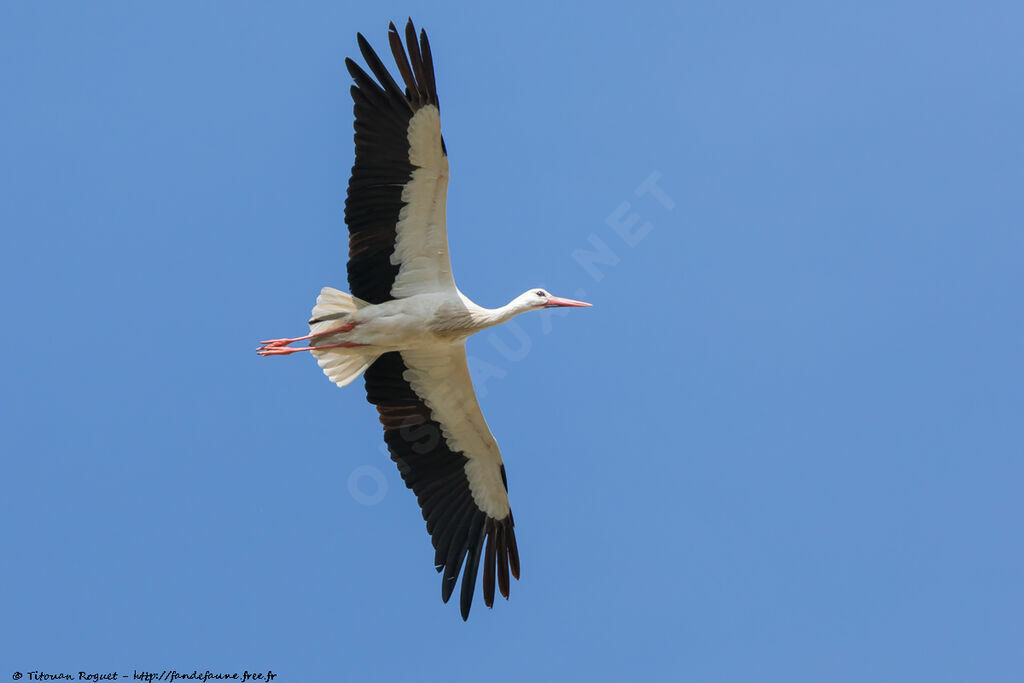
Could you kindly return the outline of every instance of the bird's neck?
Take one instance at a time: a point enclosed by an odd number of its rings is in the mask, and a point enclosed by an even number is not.
[[[482,327],[491,327],[505,322],[526,310],[515,301],[513,301],[504,306],[493,309],[480,309],[479,318]]]

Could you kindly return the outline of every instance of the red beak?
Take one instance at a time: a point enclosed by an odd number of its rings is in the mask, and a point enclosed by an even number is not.
[[[548,298],[545,307],[591,307],[592,304],[580,301],[558,297],[552,296]]]

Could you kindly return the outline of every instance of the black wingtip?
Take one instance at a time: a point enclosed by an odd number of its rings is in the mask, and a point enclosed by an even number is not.
[[[482,512],[475,515],[469,531],[470,544],[463,574],[460,607],[464,620],[468,615],[472,604],[475,591],[480,560],[484,546],[485,538],[485,526],[486,516]]]
[[[361,53],[366,59],[368,54],[375,54],[369,42],[361,33],[357,33],[357,43],[359,47]]]
[[[443,577],[442,582],[442,599],[444,603],[448,602],[458,581],[458,575],[453,578]]]
[[[510,523],[510,532],[508,553],[509,559],[509,565],[512,575],[516,580],[520,580],[520,563],[517,546],[512,524]],[[511,512],[510,514],[510,521],[511,523]]]
[[[488,518],[485,529],[486,537],[486,545],[484,553],[483,593],[485,605],[489,608],[493,607],[495,585],[496,567],[496,552],[494,546],[494,523],[492,519]]]
[[[353,80],[357,80],[361,77],[365,79],[368,78],[362,68],[353,59],[346,57],[344,63],[349,73]]]

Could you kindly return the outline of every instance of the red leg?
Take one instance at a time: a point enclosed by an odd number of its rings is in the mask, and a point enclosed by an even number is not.
[[[282,346],[270,347],[271,346],[263,347],[257,350],[258,355],[262,356],[281,355],[287,355],[298,352],[317,350],[324,350],[336,348],[351,348],[368,346],[364,344],[349,342],[344,343],[319,346],[295,347],[286,347]]]
[[[295,342],[309,340],[319,337],[351,331],[359,323],[347,323],[336,328],[329,330],[295,338],[285,338],[261,341],[260,344],[267,347],[274,347],[285,346]]]

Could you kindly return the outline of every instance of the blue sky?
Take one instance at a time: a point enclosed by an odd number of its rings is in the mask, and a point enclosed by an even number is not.
[[[1023,514],[1024,89],[1023,10],[1015,3],[608,3],[580,9],[531,2],[475,7],[457,3],[5,3],[0,12],[3,315],[2,475],[0,676],[16,671],[275,670],[279,682],[349,680],[1020,681],[1024,673]],[[447,218],[458,285],[481,305],[496,306],[534,285],[596,305],[558,317],[530,316],[469,341],[484,412],[504,452],[522,559],[522,580],[489,612],[479,596],[468,624],[441,602],[428,539],[414,499],[383,452],[380,428],[360,385],[336,389],[307,357],[257,358],[256,340],[299,333],[321,285],[345,286],[344,193],[353,153],[346,56],[355,56],[357,30],[384,51],[387,22],[411,16],[430,33],[452,172]]]

